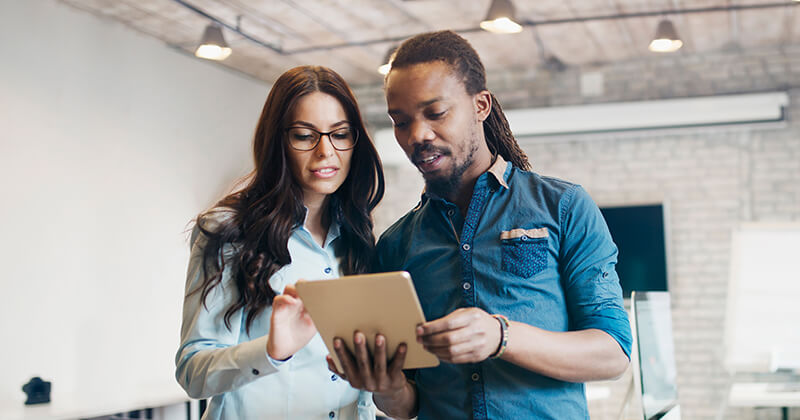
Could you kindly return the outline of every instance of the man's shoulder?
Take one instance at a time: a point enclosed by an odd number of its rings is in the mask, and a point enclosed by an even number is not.
[[[558,203],[565,198],[569,199],[578,190],[582,188],[579,184],[558,178],[549,176],[544,176],[532,171],[525,171],[514,167],[513,174],[509,177],[510,187],[514,193],[526,193],[547,199],[547,201]]]
[[[417,223],[426,204],[427,201],[424,197],[417,206],[410,210],[391,225],[380,235],[378,242],[378,247],[387,246],[392,246],[398,241],[402,241],[410,232]]]

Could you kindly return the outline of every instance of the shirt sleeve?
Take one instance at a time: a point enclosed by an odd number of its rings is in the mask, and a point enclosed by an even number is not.
[[[176,357],[176,379],[191,398],[206,398],[236,389],[263,376],[272,374],[289,364],[270,360],[266,351],[267,335],[239,343],[244,312],[241,308],[230,318],[231,330],[226,327],[224,321],[225,313],[238,294],[231,280],[231,264],[226,264],[221,281],[208,295],[204,305],[199,292],[188,295],[199,287],[207,274],[203,268],[203,250],[208,240],[196,226],[192,236],[191,253],[186,282],[186,296],[184,300],[180,345]]]
[[[377,412],[377,409],[373,401],[371,392],[360,390],[357,403],[357,416],[358,420],[375,420]]]
[[[600,210],[581,186],[574,186],[564,194],[561,200],[560,212],[561,226],[561,243],[560,252],[562,281],[564,285],[571,330],[599,329],[607,333],[618,342],[621,348],[630,360],[632,342],[630,324],[623,303],[622,292],[615,268],[618,252]]]

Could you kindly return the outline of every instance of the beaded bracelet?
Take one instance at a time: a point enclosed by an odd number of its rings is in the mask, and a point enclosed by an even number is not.
[[[501,326],[501,341],[500,346],[497,351],[493,354],[489,356],[489,359],[496,359],[501,357],[505,351],[507,347],[509,334],[509,330],[510,322],[506,316],[497,314],[491,315],[500,322]]]

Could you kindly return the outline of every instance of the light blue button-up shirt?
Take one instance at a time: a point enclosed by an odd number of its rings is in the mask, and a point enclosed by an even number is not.
[[[285,363],[268,358],[266,347],[270,324],[271,306],[267,308],[255,319],[248,334],[245,329],[246,313],[241,309],[231,317],[232,331],[226,328],[224,321],[225,313],[238,294],[232,276],[232,264],[226,264],[221,283],[210,292],[204,306],[198,292],[184,299],[181,344],[176,356],[176,379],[191,398],[211,398],[203,419],[324,419],[363,420],[375,418],[375,410],[370,393],[353,389],[348,382],[330,372],[325,359],[328,352],[319,334]],[[286,285],[294,284],[300,279],[332,279],[341,275],[338,260],[334,253],[334,243],[339,236],[339,224],[332,223],[323,247],[316,243],[305,227],[298,227],[289,237],[288,248],[292,262],[282,268],[270,278],[269,283],[274,290],[281,294]],[[195,228],[191,241],[191,254],[186,283],[186,292],[194,290],[203,282],[202,257],[207,238]],[[225,254],[232,249],[227,246]]]

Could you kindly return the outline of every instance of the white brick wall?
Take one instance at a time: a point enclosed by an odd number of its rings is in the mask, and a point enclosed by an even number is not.
[[[525,107],[656,99],[782,90],[789,91],[791,104],[787,112],[787,123],[761,126],[749,125],[573,136],[547,140],[520,139],[537,172],[583,184],[599,205],[633,204],[665,201],[668,206],[669,274],[673,305],[673,320],[680,399],[684,419],[780,419],[777,409],[719,409],[724,401],[730,377],[722,365],[725,304],[729,274],[731,230],[741,222],[760,221],[800,221],[800,44],[759,50],[667,57],[617,63],[585,69],[605,75],[604,95],[585,99],[580,95],[578,82],[582,69],[570,68],[556,75],[533,69],[514,70],[490,75],[490,87],[506,109]],[[379,232],[416,203],[423,182],[413,169],[387,169],[387,196],[375,216]],[[387,126],[381,86],[356,88],[363,109],[373,127]],[[593,419],[616,418],[625,384],[615,383],[611,400],[591,403]],[[800,407],[791,416],[800,420]]]

